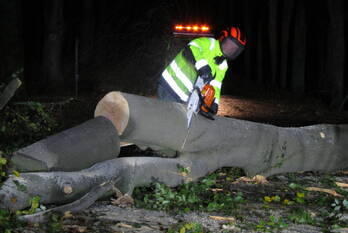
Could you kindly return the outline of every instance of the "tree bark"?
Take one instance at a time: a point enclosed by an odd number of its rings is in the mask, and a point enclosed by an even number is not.
[[[24,173],[19,177],[12,176],[5,182],[0,191],[0,207],[12,210],[22,209],[28,206],[28,198],[39,195],[43,204],[54,203],[58,204],[76,200],[88,192],[91,188],[104,182],[114,181],[117,188],[124,193],[131,194],[134,187],[147,185],[152,182],[162,182],[170,186],[176,186],[184,182],[193,181],[221,167],[241,167],[250,175],[261,174],[267,176],[278,173],[302,171],[329,171],[346,167],[348,163],[347,149],[348,131],[348,125],[318,125],[296,128],[286,128],[216,116],[214,121],[210,120],[198,115],[193,118],[189,134],[186,125],[186,107],[181,104],[154,99],[118,92],[110,92],[97,105],[95,115],[107,117],[114,125],[123,141],[148,145],[154,145],[178,151],[179,156],[175,158],[143,157],[123,157],[105,161],[80,171],[66,172],[48,172]],[[26,190],[18,189],[18,185],[24,186]],[[72,187],[66,192],[66,186]],[[187,172],[183,172],[181,168],[185,168]]]
[[[52,0],[50,1],[44,1],[44,31],[45,29],[44,36],[43,61],[43,77],[44,77],[47,90],[52,91],[57,91],[63,84],[63,77],[61,68],[61,58],[63,38],[63,25],[64,21],[63,16],[63,1],[59,0]]]

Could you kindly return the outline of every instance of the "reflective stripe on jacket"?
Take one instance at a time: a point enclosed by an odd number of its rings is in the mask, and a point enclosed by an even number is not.
[[[189,96],[192,91],[198,75],[198,73],[205,72],[211,72],[213,79],[209,83],[215,88],[215,101],[218,105],[220,100],[221,87],[225,74],[228,68],[227,61],[223,60],[221,64],[216,64],[215,59],[213,58],[222,56],[222,54],[219,41],[213,38],[202,37],[193,40],[187,45],[193,56],[193,60],[185,53],[185,49],[181,50],[172,62],[167,67],[162,74],[162,81],[164,80],[183,102],[187,102]]]

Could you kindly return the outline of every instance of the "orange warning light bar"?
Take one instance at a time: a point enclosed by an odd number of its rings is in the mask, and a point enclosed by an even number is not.
[[[173,30],[174,35],[178,35],[195,36],[213,36],[213,35],[209,26],[205,25],[186,25],[178,24],[174,26],[174,32]]]

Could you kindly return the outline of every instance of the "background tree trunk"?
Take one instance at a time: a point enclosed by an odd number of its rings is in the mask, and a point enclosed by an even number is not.
[[[300,0],[296,2],[295,10],[296,14],[295,13],[294,26],[292,54],[292,66],[291,85],[291,89],[293,92],[301,95],[304,94],[305,88],[305,79],[306,57],[306,18],[305,11],[304,2]]]
[[[244,52],[244,65],[245,75],[248,80],[252,79],[251,75],[253,70],[251,66],[252,56],[252,52],[255,48],[256,50],[255,44],[252,38],[254,38],[253,30],[252,25],[253,27],[251,15],[253,14],[252,11],[250,16],[250,2],[249,0],[245,0],[244,2],[243,0],[243,5],[244,25],[244,30],[246,34],[247,37],[247,46]]]
[[[345,52],[344,22],[344,16],[343,12],[344,8],[344,4],[343,0],[338,0],[332,1],[328,0],[327,4],[329,16],[329,21],[327,35],[328,35],[327,42],[327,63],[326,61],[328,78],[326,79],[331,80],[332,87],[331,90],[332,102],[332,106],[338,108],[344,97],[344,90]]]
[[[293,11],[294,1],[282,1],[281,4],[282,4],[281,13],[281,29],[280,35],[281,33],[280,44],[280,64],[279,62],[280,68],[279,82],[281,88],[286,88],[287,84],[288,73],[289,49],[290,26],[291,20],[293,16]]]
[[[266,63],[265,64],[264,60],[266,57],[264,54],[264,47],[263,45],[265,40],[264,38],[264,34],[263,25],[264,23],[261,18],[257,23],[257,61],[256,65],[257,75],[257,79],[258,83],[263,83],[264,81],[264,67]]]
[[[80,3],[82,4],[81,10],[80,25],[80,31],[79,35],[81,59],[81,63],[86,63],[91,62],[91,58],[93,57],[94,37],[95,33],[95,16],[94,11],[95,7],[94,0],[84,0]]]
[[[63,38],[63,27],[64,23],[63,14],[63,1],[59,0],[52,0],[48,1],[44,1],[44,34],[43,57],[43,75],[45,82],[46,87],[48,91],[52,92],[61,91],[63,84],[63,79],[61,62],[61,58]]]
[[[43,61],[42,56],[43,56],[42,52],[43,32],[42,28],[43,22],[43,0],[33,1],[34,2],[26,1],[22,1],[23,5],[23,31],[24,53],[24,78],[27,94],[32,95],[42,91],[44,87],[43,81],[42,64]]]
[[[278,53],[277,55],[278,47],[278,35],[277,24],[278,20],[277,15],[278,11],[277,10],[279,1],[275,0],[269,0],[268,3],[268,19],[269,41],[269,51],[270,57],[269,55],[270,63],[270,70],[269,74],[270,82],[272,85],[276,85],[278,80],[277,74],[278,60]]]

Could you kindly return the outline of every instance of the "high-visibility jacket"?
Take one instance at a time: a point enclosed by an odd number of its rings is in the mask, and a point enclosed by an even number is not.
[[[202,37],[193,40],[189,42],[187,48],[181,50],[175,58],[166,68],[163,72],[160,82],[171,89],[171,93],[173,93],[183,102],[187,102],[192,91],[198,75],[210,74],[212,78],[210,84],[215,88],[215,103],[219,104],[220,99],[221,87],[225,74],[228,68],[227,61],[222,57],[223,55],[221,50],[219,41],[213,38]]]

